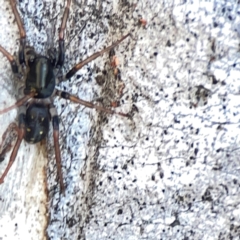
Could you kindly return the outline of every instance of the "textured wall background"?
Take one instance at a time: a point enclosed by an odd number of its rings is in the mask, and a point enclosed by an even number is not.
[[[239,155],[239,55],[240,13],[239,4],[234,1],[157,1],[153,0],[141,1],[83,1],[75,0],[72,4],[66,34],[66,61],[63,72],[67,72],[71,67],[94,52],[106,47],[129,31],[133,35],[114,49],[120,61],[121,78],[125,85],[123,96],[119,97],[118,82],[113,75],[108,54],[88,64],[69,81],[60,84],[58,88],[71,92],[88,101],[94,100],[108,106],[114,101],[121,100],[117,111],[130,112],[130,119],[98,112],[56,98],[55,104],[61,119],[61,138],[60,143],[63,162],[63,173],[66,186],[66,197],[59,195],[52,136],[50,131],[47,144],[33,146],[23,143],[19,151],[16,161],[4,183],[0,188],[0,239],[185,239],[238,239],[240,234],[239,179],[240,170]],[[28,44],[35,47],[38,52],[44,54],[49,47],[57,45],[57,34],[65,4],[63,0],[57,2],[50,0],[23,0],[17,3],[26,28]],[[17,52],[19,35],[8,1],[3,1],[0,6],[0,44],[12,53]],[[19,98],[8,61],[1,56],[0,66],[1,86],[0,109],[9,106]],[[1,135],[10,123],[16,120],[17,111],[15,110],[0,116]],[[0,165],[0,171],[3,172],[9,159],[9,154]],[[142,17],[148,24],[144,27],[138,23]]]

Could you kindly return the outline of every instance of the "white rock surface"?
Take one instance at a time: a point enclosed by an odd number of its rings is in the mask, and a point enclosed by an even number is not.
[[[4,183],[0,187],[0,239],[48,239],[115,239],[139,240],[145,239],[238,239],[240,234],[239,226],[240,216],[239,176],[240,172],[239,153],[239,93],[240,89],[239,62],[240,9],[236,1],[157,1],[153,0],[139,1],[83,1],[75,0],[72,4],[66,34],[66,61],[63,71],[67,72],[72,66],[93,53],[109,45],[130,31],[133,35],[114,49],[120,61],[121,78],[125,86],[118,111],[131,112],[131,119],[99,112],[56,98],[55,102],[61,121],[61,136],[60,143],[63,162],[63,173],[66,186],[66,196],[59,195],[59,185],[56,179],[56,170],[52,136],[50,131],[46,146],[22,144],[15,162]],[[57,47],[57,34],[66,1],[42,0],[44,1],[24,0],[17,3],[26,28],[28,44],[35,47],[36,51],[43,54],[51,46]],[[59,89],[66,90],[88,101],[101,100],[107,106],[114,100],[118,90],[114,88],[116,80],[109,65],[108,53],[82,68],[71,80],[60,84]],[[17,52],[19,35],[8,1],[4,1],[0,6],[0,44],[12,53]],[[0,57],[1,81],[0,109],[10,105],[19,97],[13,83],[13,75],[9,64],[5,57]],[[17,120],[17,111],[15,110],[0,116],[1,135],[10,123]],[[0,164],[0,174],[5,170],[9,156]],[[102,75],[105,82],[101,87],[97,82],[97,77]],[[148,22],[144,28],[138,21],[142,18]]]

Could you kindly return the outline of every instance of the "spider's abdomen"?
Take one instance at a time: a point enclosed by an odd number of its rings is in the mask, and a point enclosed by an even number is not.
[[[43,105],[44,104],[39,104],[33,103],[27,108],[25,121],[26,125],[25,137],[24,138],[27,142],[31,143],[35,143],[39,142],[45,138],[49,130],[49,125],[50,117],[49,113],[48,108]]]
[[[53,68],[51,61],[46,57],[42,56],[38,56],[33,59],[29,60],[28,64],[29,66],[29,70],[27,74],[26,83],[26,91],[29,91],[34,89],[37,93],[36,98],[46,98],[51,96],[54,90],[55,86],[55,76]]]

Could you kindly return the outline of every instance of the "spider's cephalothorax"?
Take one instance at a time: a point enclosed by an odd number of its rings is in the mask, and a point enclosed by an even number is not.
[[[26,46],[26,33],[16,6],[16,0],[9,0],[10,4],[18,26],[20,35],[20,45],[18,57],[18,62],[22,65],[26,66],[25,80],[24,97],[20,99],[13,105],[0,111],[0,114],[7,112],[16,107],[21,107],[19,116],[18,137],[17,141],[12,151],[8,165],[0,179],[0,184],[2,183],[15,159],[22,140],[23,139],[30,143],[35,143],[39,142],[45,138],[49,129],[50,122],[52,120],[54,144],[57,167],[57,171],[60,183],[61,192],[64,193],[65,191],[61,169],[61,159],[59,143],[59,121],[56,109],[53,104],[53,98],[56,94],[58,96],[97,110],[103,111],[110,114],[117,114],[123,116],[128,116],[128,115],[120,112],[116,112],[111,109],[104,108],[95,104],[83,100],[66,92],[55,89],[56,82],[55,69],[56,65],[60,68],[63,66],[65,57],[64,46],[64,33],[68,17],[71,0],[68,0],[65,8],[59,33],[58,50],[58,56],[56,60],[53,53],[56,51],[53,49],[49,49],[50,56],[46,56],[38,55],[32,47],[31,50],[27,51]],[[81,62],[77,64],[63,77],[61,81],[69,79],[79,70],[85,65],[115,47],[131,34],[127,34],[107,48],[95,53]],[[4,48],[0,44],[0,52],[9,60],[14,74],[18,74],[18,64],[14,57]]]
[[[36,94],[35,98],[46,98],[51,96],[52,95],[55,88],[55,76],[53,67],[50,59],[46,57],[42,56],[37,56],[28,60],[28,64],[29,70],[26,77],[26,82],[25,91],[24,89],[25,94],[31,92],[31,90],[35,90]]]

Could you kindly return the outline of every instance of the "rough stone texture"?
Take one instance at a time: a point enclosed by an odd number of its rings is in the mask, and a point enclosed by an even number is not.
[[[63,173],[66,186],[66,196],[59,195],[59,185],[56,179],[56,170],[51,131],[47,143],[47,151],[45,146],[22,144],[16,162],[4,183],[0,188],[0,239],[43,239],[48,236],[50,240],[61,239],[127,239],[131,240],[148,239],[238,239],[240,234],[239,179],[240,170],[239,157],[239,94],[240,90],[239,75],[239,59],[240,9],[236,1],[157,1],[153,0],[139,1],[83,1],[75,0],[72,4],[66,34],[66,61],[63,72],[67,72],[73,65],[95,52],[109,45],[130,31],[133,35],[114,49],[120,62],[121,79],[124,83],[123,96],[119,96],[119,85],[122,81],[116,80],[107,54],[88,64],[69,81],[60,84],[58,88],[71,92],[86,100],[109,106],[119,99],[120,105],[115,111],[130,112],[131,119],[95,111],[57,98],[55,102],[61,119],[61,138],[60,143],[63,162]],[[64,8],[64,1],[43,0],[45,1],[22,0],[18,5],[26,27],[28,44],[34,46],[37,51],[43,53],[51,46],[57,46],[57,34]],[[11,52],[18,51],[18,31],[9,7],[9,3],[5,0],[0,7],[1,37],[0,44]],[[14,86],[10,66],[3,56],[0,63],[1,75],[1,96],[0,107],[10,106],[19,96]],[[16,119],[16,110],[0,116],[1,135],[10,123]],[[8,155],[0,165],[1,173],[7,164]],[[146,26],[139,24],[139,18],[148,21]]]

